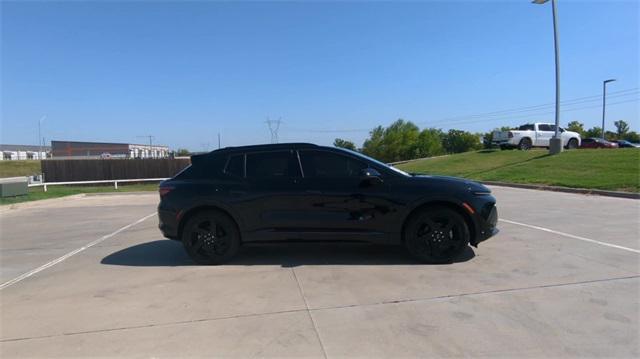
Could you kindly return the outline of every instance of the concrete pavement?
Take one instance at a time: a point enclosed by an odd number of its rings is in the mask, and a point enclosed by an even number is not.
[[[640,250],[639,201],[634,200],[494,187],[501,218],[558,232],[546,232],[517,224],[500,222],[500,233],[476,249],[470,249],[453,265],[424,265],[413,262],[401,248],[352,244],[326,244],[249,246],[229,265],[210,267],[193,265],[177,242],[162,239],[157,229],[157,219],[153,216],[0,291],[0,353],[4,357],[66,357],[71,356],[144,357],[209,356],[258,357],[268,356],[319,357],[477,356],[580,357],[584,356],[633,357],[640,355],[640,253],[602,245],[608,243],[632,250]],[[0,265],[2,284],[139,220],[156,210],[157,194],[146,195],[85,197],[1,213]],[[564,233],[597,241],[590,242],[568,237]]]

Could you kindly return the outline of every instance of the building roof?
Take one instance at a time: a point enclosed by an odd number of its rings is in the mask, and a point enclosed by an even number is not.
[[[45,151],[47,151],[51,150],[51,146],[26,145],[25,145],[0,144],[0,151],[8,151],[13,152],[22,151],[37,152],[41,149]]]
[[[98,145],[108,145],[129,146],[134,146],[149,147],[149,144],[135,144],[131,143],[109,142],[103,142],[81,141],[77,141],[57,140],[51,140],[52,145],[54,142],[60,144],[58,143],[71,144],[79,144],[83,145],[87,144]],[[157,147],[168,148],[168,146],[164,145],[157,144],[153,144],[152,147]]]

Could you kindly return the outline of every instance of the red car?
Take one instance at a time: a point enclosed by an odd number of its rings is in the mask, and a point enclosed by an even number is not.
[[[617,148],[619,147],[617,143],[604,140],[600,138],[586,138],[588,139],[583,139],[581,144],[581,148]]]

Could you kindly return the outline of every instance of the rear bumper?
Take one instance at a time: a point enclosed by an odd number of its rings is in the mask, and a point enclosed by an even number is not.
[[[179,240],[178,235],[178,222],[176,218],[176,213],[172,211],[164,210],[162,208],[158,208],[158,214],[159,222],[158,226],[160,231],[164,237],[174,240]]]

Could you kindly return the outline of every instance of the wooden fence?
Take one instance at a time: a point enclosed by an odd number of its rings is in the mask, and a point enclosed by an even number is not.
[[[59,160],[53,159],[41,161],[42,170],[46,182],[58,182],[125,179],[160,178],[172,177],[180,171],[190,164],[190,159],[181,158],[179,159],[87,159]]]

